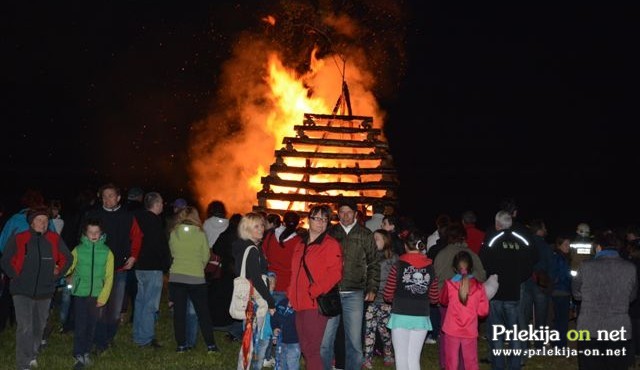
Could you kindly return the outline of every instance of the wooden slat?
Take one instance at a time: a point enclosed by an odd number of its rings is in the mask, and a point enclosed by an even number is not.
[[[267,176],[261,178],[261,183],[276,186],[280,186],[296,188],[309,189],[319,192],[331,190],[348,190],[352,191],[365,190],[382,190],[397,189],[398,185],[397,182],[391,181],[352,182],[313,182],[303,181],[287,180],[272,176]]]
[[[260,202],[260,199],[285,201],[298,202],[325,203],[330,204],[338,203],[342,199],[348,199],[354,201],[358,204],[372,204],[375,202],[380,202],[385,205],[394,205],[398,202],[394,198],[386,197],[358,196],[344,196],[340,195],[336,196],[326,195],[292,194],[269,192],[262,191],[257,193],[257,197]]]
[[[387,167],[366,168],[346,167],[342,168],[334,167],[300,167],[272,164],[270,168],[270,172],[282,173],[303,174],[315,175],[316,174],[334,174],[357,175],[373,175],[377,174],[394,175],[397,173],[396,169]]]
[[[295,125],[293,129],[297,132],[311,131],[324,132],[336,133],[347,134],[355,134],[360,133],[367,134],[380,135],[382,130],[373,128],[367,129],[360,127],[347,127],[333,126],[317,125],[313,126],[299,125]]]
[[[366,154],[340,153],[307,152],[303,151],[288,150],[284,149],[274,151],[276,156],[285,157],[310,158],[337,159],[336,160],[342,159],[347,160],[380,160],[388,158],[388,154],[378,154],[374,153]]]
[[[303,115],[304,119],[317,119],[332,120],[353,121],[373,122],[373,117],[369,116],[345,115],[318,114],[312,113],[304,113]]]
[[[310,138],[285,137],[282,142],[284,144],[300,144],[307,145],[326,146],[343,147],[366,148],[377,148],[388,149],[388,144],[385,142],[377,140],[373,141],[361,140],[346,140],[332,139]]]

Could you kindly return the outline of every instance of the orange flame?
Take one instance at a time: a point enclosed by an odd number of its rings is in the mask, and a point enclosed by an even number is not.
[[[231,213],[247,213],[257,202],[256,193],[262,189],[261,178],[267,175],[269,166],[274,163],[274,151],[281,148],[283,138],[296,136],[292,126],[302,124],[303,113],[330,114],[341,92],[342,78],[337,56],[330,55],[323,59],[316,59],[316,49],[311,54],[311,70],[302,76],[285,67],[277,52],[266,50],[262,55],[259,48],[243,49],[246,45],[238,45],[236,57],[227,65],[225,72],[226,82],[222,88],[231,104],[227,109],[213,113],[205,120],[197,124],[191,148],[193,182],[192,187],[202,208],[215,199],[222,200]],[[367,71],[366,59],[363,53],[354,53],[345,73],[351,94],[351,104],[355,115],[374,116],[374,127],[382,127],[383,118],[370,88],[372,84],[372,74]],[[306,208],[305,204],[291,204],[284,202],[269,201],[269,208],[302,210]],[[323,159],[315,161],[314,165],[341,167],[339,161]],[[304,166],[304,158],[288,158],[286,164]],[[316,176],[313,181],[338,181],[335,176]],[[303,175],[279,174],[282,179],[300,180]],[[262,80],[251,77],[251,71],[261,71],[266,75]],[[280,189],[272,187],[275,192],[305,192],[297,189]],[[265,56],[262,66],[255,66],[261,55]],[[234,116],[239,119],[239,128],[229,128],[235,123]],[[344,149],[337,148],[331,151],[339,152]],[[376,196],[381,196],[383,192],[378,191]],[[367,167],[366,163],[360,166]]]

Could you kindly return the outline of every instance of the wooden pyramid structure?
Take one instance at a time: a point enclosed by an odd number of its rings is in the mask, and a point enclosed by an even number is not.
[[[283,215],[287,210],[296,210],[300,215],[305,215],[311,205],[323,203],[333,206],[346,197],[355,202],[366,215],[374,203],[381,203],[386,207],[397,208],[397,190],[398,182],[387,142],[383,140],[381,129],[373,128],[373,117],[352,115],[347,85],[343,82],[343,91],[332,114],[305,113],[301,125],[294,125],[295,137],[285,137],[282,143],[285,147],[275,151],[275,161],[270,167],[269,175],[261,178],[263,189],[256,194],[258,203],[254,210]]]

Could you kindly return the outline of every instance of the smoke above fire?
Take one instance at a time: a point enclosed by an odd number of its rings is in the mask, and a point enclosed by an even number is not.
[[[303,113],[331,114],[341,93],[343,78],[348,85],[354,115],[373,116],[375,127],[383,127],[385,115],[378,102],[380,96],[391,94],[393,83],[402,73],[404,62],[400,38],[401,11],[382,2],[344,9],[344,14],[330,4],[321,1],[322,9],[297,4],[281,5],[276,13],[261,15],[257,31],[251,30],[240,33],[232,47],[232,56],[222,67],[217,91],[209,116],[193,125],[189,148],[192,189],[200,206],[204,208],[211,200],[222,200],[231,213],[247,213],[256,203],[256,194],[262,187],[259,179],[268,174],[269,167],[274,161],[274,151],[283,147],[282,140],[285,136],[296,136],[292,126],[302,124]]]

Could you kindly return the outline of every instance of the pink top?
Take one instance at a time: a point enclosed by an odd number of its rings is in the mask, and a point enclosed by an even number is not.
[[[465,338],[478,338],[478,317],[483,317],[488,315],[489,309],[489,304],[483,284],[479,283],[474,277],[469,278],[469,294],[467,300],[467,304],[463,305],[459,298],[458,293],[461,282],[460,275],[456,275],[454,278],[447,280],[440,294],[440,304],[448,306],[442,329],[448,335]]]

